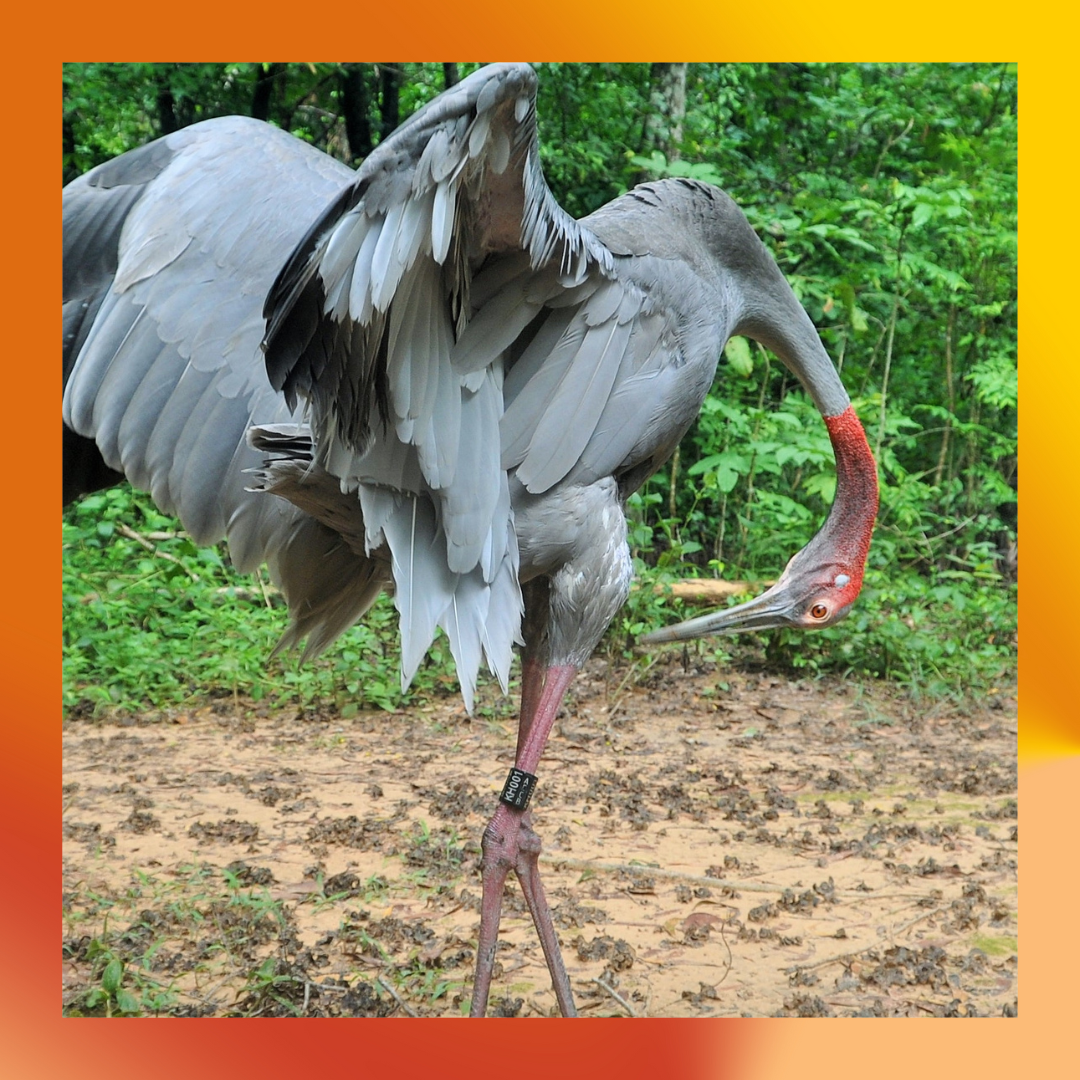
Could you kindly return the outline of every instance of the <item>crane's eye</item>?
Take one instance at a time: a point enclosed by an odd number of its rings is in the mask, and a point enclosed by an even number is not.
[[[810,610],[810,615],[815,619],[820,620],[825,618],[828,613],[828,609],[826,605],[821,603],[817,603]]]

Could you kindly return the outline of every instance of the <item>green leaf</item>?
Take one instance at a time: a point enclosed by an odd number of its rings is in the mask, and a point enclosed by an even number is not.
[[[727,494],[733,490],[738,482],[740,474],[733,469],[723,463],[717,468],[716,475],[716,483],[718,488],[722,493]]]
[[[742,377],[747,378],[753,373],[753,358],[749,342],[745,337],[736,335],[730,338],[724,348],[725,358],[736,373]]]
[[[120,960],[113,958],[106,966],[103,972],[101,980],[103,989],[110,995],[115,995],[120,986],[123,973],[123,965]]]
[[[119,989],[116,995],[116,1001],[118,1009],[125,1014],[135,1014],[141,1011],[141,1006],[139,1000],[129,991],[125,989]]]

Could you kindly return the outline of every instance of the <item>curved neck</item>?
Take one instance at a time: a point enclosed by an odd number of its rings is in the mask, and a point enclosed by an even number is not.
[[[853,601],[861,584],[878,502],[877,468],[862,426],[853,409],[842,382],[809,317],[778,268],[762,247],[753,266],[752,287],[745,288],[738,330],[749,334],[775,353],[809,393],[824,418],[833,447],[837,472],[837,491],[825,525],[812,543],[824,544],[844,562],[851,581],[845,593]]]
[[[862,426],[850,404],[841,414],[824,417],[834,451],[837,474],[837,486],[833,504],[822,532],[828,534],[837,551],[851,567],[852,600],[861,585],[872,531],[878,508],[879,495],[876,465]]]

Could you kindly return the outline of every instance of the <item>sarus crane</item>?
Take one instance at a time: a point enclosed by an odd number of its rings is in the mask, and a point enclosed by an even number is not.
[[[877,471],[859,420],[808,315],[734,201],[716,187],[680,178],[642,184],[579,221],[562,211],[545,182],[539,162],[534,71],[525,64],[496,64],[479,70],[428,103],[383,141],[355,172],[291,135],[250,118],[226,117],[195,124],[98,166],[63,189],[64,500],[127,477],[203,545],[226,537],[235,566],[250,571],[265,562],[288,602],[291,621],[278,648],[305,643],[304,657],[320,652],[391,587],[400,622],[403,685],[408,684],[440,627],[449,639],[465,703],[470,710],[482,660],[507,690],[514,644],[522,645],[521,710],[515,761],[482,841],[482,896],[472,1016],[486,1013],[505,879],[515,872],[541,941],[561,1012],[576,1010],[538,870],[539,841],[528,808],[542,754],[565,691],[629,595],[632,571],[624,509],[626,499],[671,456],[699,412],[727,338],[745,334],[772,350],[798,378],[824,417],[837,461],[837,493],[824,525],[760,598],[647,635],[653,642],[748,629],[830,626],[846,613],[860,590],[877,504]]]

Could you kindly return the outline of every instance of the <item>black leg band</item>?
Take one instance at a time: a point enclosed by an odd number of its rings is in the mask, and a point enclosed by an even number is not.
[[[536,776],[514,767],[510,771],[500,797],[500,801],[519,810],[526,810],[537,782]]]

